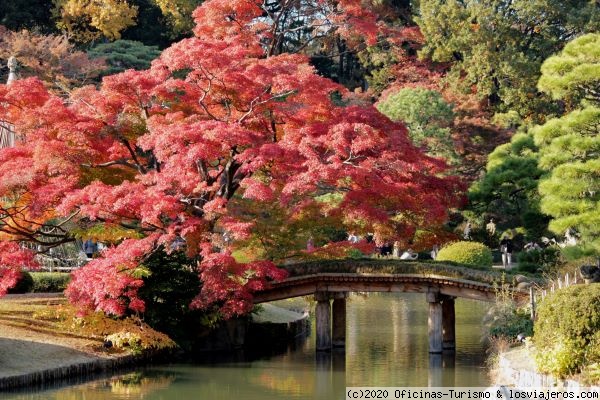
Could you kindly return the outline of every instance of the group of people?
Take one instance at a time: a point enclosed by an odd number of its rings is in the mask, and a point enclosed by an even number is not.
[[[388,243],[378,247],[378,255],[385,257],[390,256],[404,260],[415,260],[420,256],[410,248],[402,252],[398,241],[392,244]],[[513,237],[507,231],[500,236],[499,247],[501,254],[503,269],[510,269],[512,266],[512,256],[515,247],[513,241]],[[485,228],[490,244],[497,243],[496,234],[497,228],[494,218],[490,218],[489,222],[486,224]],[[565,233],[565,241],[559,244],[568,245],[576,244],[576,232],[570,229]],[[535,242],[527,243],[524,247],[524,251],[540,250],[545,245],[550,245],[543,240],[547,238],[542,238],[542,247]],[[470,221],[467,221],[463,230],[463,238],[466,240],[472,240],[472,225]],[[353,233],[349,233],[347,240],[351,243],[357,243],[363,238]],[[434,245],[430,253],[432,259],[436,260],[439,250],[438,245]],[[367,242],[373,242],[373,234],[366,235]],[[310,249],[315,248],[311,238],[307,246]]]
[[[390,257],[398,258],[402,260],[414,260],[418,258],[418,253],[416,253],[410,248],[405,251],[401,252],[399,241],[392,244],[390,243],[386,243],[381,246],[377,247],[378,255],[382,257]],[[348,235],[348,242],[353,243],[358,243],[362,238],[351,231]],[[369,243],[373,241],[373,235],[368,233],[365,239]]]
[[[569,227],[565,233],[565,238],[563,242],[558,242],[554,239],[549,239],[545,237],[541,237],[541,244],[531,241],[524,245],[523,250],[526,251],[531,251],[540,250],[551,245],[556,245],[562,247],[576,245],[577,243],[577,231]],[[512,254],[514,250],[514,245],[511,236],[506,232],[501,235],[499,244],[502,257],[503,268],[508,269],[512,267]],[[495,241],[496,229],[495,219],[491,218],[486,226],[486,231],[490,242]],[[472,226],[470,221],[466,222],[463,232],[463,236],[465,240],[472,240],[471,236]]]
[[[387,257],[391,256],[395,258],[398,258],[402,260],[414,260],[418,258],[418,254],[411,249],[410,248],[405,251],[401,253],[400,244],[397,242],[392,243],[394,244],[387,243],[380,247],[378,247],[379,255],[383,257]]]

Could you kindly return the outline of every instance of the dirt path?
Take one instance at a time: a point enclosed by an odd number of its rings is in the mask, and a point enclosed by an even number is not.
[[[0,383],[16,377],[29,375],[89,363],[105,360],[109,361],[120,357],[102,352],[102,340],[74,335],[57,329],[51,322],[45,322],[43,318],[37,318],[36,314],[47,312],[55,306],[64,302],[64,298],[59,294],[29,294],[27,295],[9,295],[0,299]]]

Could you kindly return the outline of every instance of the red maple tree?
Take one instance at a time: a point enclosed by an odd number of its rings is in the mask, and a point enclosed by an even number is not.
[[[448,176],[445,162],[426,156],[411,144],[404,126],[386,119],[374,107],[336,100],[352,96],[343,87],[316,74],[305,55],[273,52],[269,46],[275,26],[258,3],[246,0],[228,1],[210,0],[195,11],[196,37],[185,39],[165,50],[148,71],[129,71],[104,78],[101,87],[81,87],[65,99],[50,94],[37,79],[25,79],[0,88],[0,119],[10,120],[23,139],[16,147],[0,150],[0,229],[4,243],[0,248],[0,281],[10,286],[16,262],[4,260],[18,241],[30,241],[46,248],[70,241],[91,227],[120,232],[120,238],[99,257],[74,273],[66,293],[71,301],[84,309],[101,310],[116,315],[145,309],[136,292],[142,284],[138,269],[152,251],[177,247],[183,238],[188,254],[199,257],[198,271],[203,283],[193,307],[218,306],[225,317],[250,311],[253,292],[286,275],[269,261],[238,263],[229,252],[230,243],[250,235],[253,225],[230,210],[238,198],[269,204],[274,201],[287,208],[322,207],[323,213],[338,214],[340,223],[351,230],[373,232],[378,242],[410,237],[417,227],[443,223],[448,208],[458,203],[462,187],[457,178]],[[332,14],[315,26],[318,31],[326,26],[344,35],[376,36],[377,21],[354,0],[344,0],[331,7]],[[316,203],[315,197],[334,193],[341,199],[333,204]]]

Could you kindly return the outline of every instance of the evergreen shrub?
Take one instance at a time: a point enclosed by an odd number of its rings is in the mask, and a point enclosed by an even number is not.
[[[33,284],[32,291],[40,293],[48,293],[63,292],[67,286],[70,281],[71,277],[70,273],[60,272],[32,272],[31,275],[33,279]]]
[[[553,272],[560,263],[560,249],[553,247],[548,247],[546,248],[520,252],[517,257],[519,270],[526,272],[535,272],[539,270],[546,272]]]
[[[580,372],[587,367],[600,362],[600,283],[584,285],[576,285],[558,291],[545,298],[538,307],[537,320],[534,326],[533,342],[536,348],[535,358],[539,371],[563,377]]]
[[[13,294],[21,294],[31,292],[33,288],[34,284],[33,279],[30,273],[25,271],[21,271],[21,277],[17,283],[14,287],[8,290],[8,293]]]
[[[450,261],[471,266],[472,267],[488,268],[492,266],[492,254],[490,249],[482,243],[467,241],[460,241],[451,243],[442,248],[438,254],[436,261]]]

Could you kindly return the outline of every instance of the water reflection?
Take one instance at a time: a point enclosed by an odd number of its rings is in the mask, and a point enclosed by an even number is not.
[[[190,398],[223,400],[228,399],[252,400],[279,399],[343,399],[345,386],[484,386],[489,382],[483,367],[485,354],[481,339],[481,321],[488,305],[472,301],[456,300],[457,342],[456,351],[433,355],[428,354],[427,323],[427,304],[423,295],[395,294],[352,295],[348,300],[346,349],[319,354],[314,351],[314,335],[278,355],[252,359],[235,357],[227,359],[222,358],[201,363],[150,367],[139,371],[83,384],[35,393],[0,394],[0,399],[111,400],[119,399],[182,400]]]
[[[456,386],[455,351],[446,351],[441,354],[429,354],[428,386],[433,387],[437,387],[441,386],[450,387]]]

